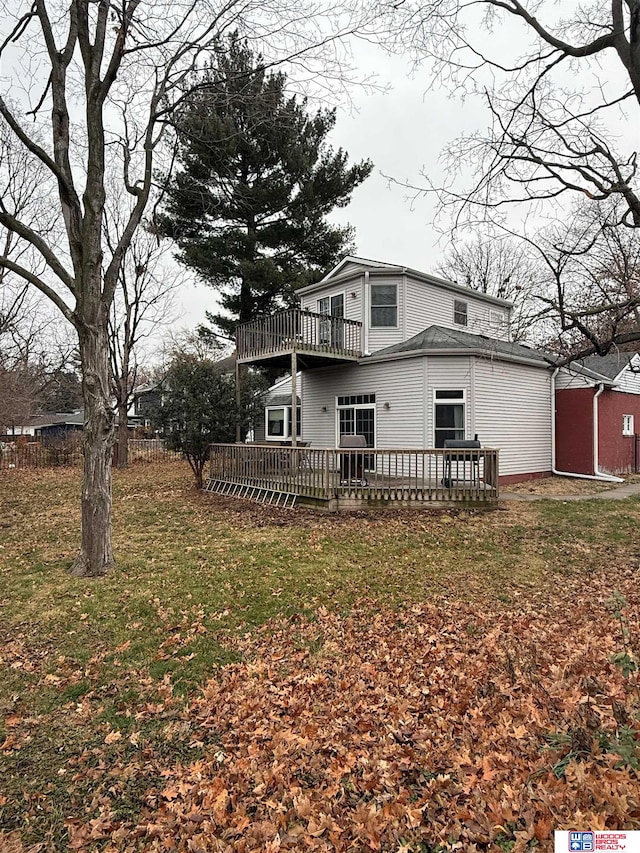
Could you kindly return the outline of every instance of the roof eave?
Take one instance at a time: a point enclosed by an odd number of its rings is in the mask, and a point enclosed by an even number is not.
[[[637,370],[640,366],[640,356],[638,353],[634,353],[632,357],[628,361],[615,376],[614,379],[616,382],[622,380],[622,374],[626,371],[630,369],[634,372],[637,372]]]
[[[366,364],[393,361],[416,357],[435,356],[475,356],[490,360],[504,361],[532,366],[544,369],[548,369],[554,366],[548,363],[511,354],[502,353],[487,349],[477,348],[455,347],[457,348],[424,348],[417,350],[408,350],[394,353],[380,354],[375,353],[369,356],[365,356],[357,362],[361,365]]]
[[[362,264],[361,269],[353,270],[341,274],[337,271],[348,262],[355,263],[362,263],[362,259],[350,257],[345,259],[323,278],[318,282],[299,288],[296,293],[302,295],[324,288],[329,284],[339,284],[350,279],[358,278],[366,271],[373,275],[395,273],[401,275],[407,274],[421,281],[471,297],[507,309],[512,309],[512,303],[508,301],[456,283],[412,268],[392,265],[372,265]]]

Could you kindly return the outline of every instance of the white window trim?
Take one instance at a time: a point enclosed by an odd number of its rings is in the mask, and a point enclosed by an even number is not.
[[[372,448],[367,449],[377,449],[377,429],[378,425],[377,408],[378,402],[359,404],[338,405],[338,400],[339,396],[353,396],[350,394],[341,394],[335,396],[334,400],[335,408],[335,445],[338,449],[340,441],[340,423],[339,414],[340,410],[349,409],[374,409],[374,444]],[[371,392],[361,392],[364,393],[373,393]]]
[[[269,406],[265,407],[265,440],[277,442],[291,440],[291,433],[290,429],[291,423],[291,411],[292,407],[289,405],[285,406],[281,405]],[[280,410],[284,410],[284,434],[279,436],[273,436],[269,435],[269,411],[278,411]],[[296,437],[300,439],[300,434]],[[299,405],[297,408],[302,409]]]
[[[370,281],[369,288],[369,296],[368,319],[370,329],[374,330],[399,329],[399,315],[400,311],[399,306],[399,286],[397,282],[389,282],[385,283],[373,281]],[[390,305],[382,306],[374,306],[372,300],[372,289],[377,286],[392,286],[396,288],[396,299],[395,303],[396,315],[396,325],[373,325],[371,313],[374,308],[383,307],[394,307]]]
[[[498,310],[490,309],[489,314],[489,322],[492,327],[502,328],[506,325],[506,321],[504,312]]]
[[[317,298],[316,302],[315,311],[316,313],[328,318],[335,316],[330,313],[325,315],[320,309],[319,303],[326,298],[329,302],[329,311],[331,311],[331,302],[335,297],[342,296],[343,310],[342,320],[346,320],[346,309],[347,303],[345,290],[340,290]],[[322,340],[323,333],[321,328],[318,328],[318,342],[325,345],[331,345],[331,325],[329,322],[328,326],[330,334],[329,335],[329,340]],[[323,323],[319,319],[318,324]]]
[[[633,436],[635,433],[634,415],[630,414],[623,414],[623,428],[622,432],[623,436]]]
[[[316,313],[321,313],[319,306],[320,301],[324,299],[329,299],[329,307],[331,310],[331,300],[336,297],[342,296],[343,300],[343,319],[345,319],[347,302],[345,290],[340,290],[335,292],[334,292],[321,296],[316,299]],[[324,316],[334,316],[329,314]]]
[[[455,387],[449,385],[438,388],[434,388],[432,392],[432,447],[436,448],[436,404],[459,404],[463,405],[463,414],[464,434],[465,438],[467,434],[467,418],[468,414],[467,403],[467,390],[463,388]],[[438,401],[437,394],[444,391],[453,391],[462,393],[462,397],[456,398],[444,398]]]

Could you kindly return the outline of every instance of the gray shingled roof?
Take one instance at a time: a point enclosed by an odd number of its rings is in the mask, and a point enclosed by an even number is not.
[[[548,366],[552,363],[553,357],[540,351],[519,344],[453,329],[432,325],[406,341],[376,351],[370,358],[384,357],[388,355],[427,350],[458,350],[465,349],[482,352],[494,356],[504,356],[538,362],[542,365]]]
[[[267,395],[265,405],[269,407],[287,406],[291,406],[292,397],[291,393],[287,394],[280,394],[272,396]],[[300,405],[300,397],[297,395],[297,405]]]
[[[78,425],[82,426],[84,422],[84,415],[82,410],[72,413],[45,413],[31,418],[25,421],[24,426],[31,426],[37,428],[58,425]]]
[[[603,356],[599,355],[592,355],[584,358],[582,361],[585,367],[613,380],[629,363],[636,353],[618,352],[614,352]]]

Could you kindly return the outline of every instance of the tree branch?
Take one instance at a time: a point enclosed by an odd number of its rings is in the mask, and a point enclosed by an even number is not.
[[[31,244],[38,251],[49,267],[74,296],[76,296],[75,281],[64,268],[53,251],[39,234],[6,211],[0,199],[0,223]]]
[[[64,301],[57,292],[48,285],[39,277],[10,259],[4,256],[0,256],[0,267],[9,270],[34,286],[54,303],[59,309],[65,318],[75,326],[77,326],[77,319],[73,310]]]

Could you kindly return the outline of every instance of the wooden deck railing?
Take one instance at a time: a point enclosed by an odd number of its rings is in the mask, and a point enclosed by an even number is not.
[[[481,448],[456,450],[432,449],[339,450],[330,448],[292,447],[238,444],[234,445],[215,444],[210,447],[210,477],[212,481],[232,483],[325,500],[346,496],[371,502],[380,499],[423,501],[495,501],[498,497],[498,450]]]
[[[238,359],[245,361],[298,351],[313,352],[336,356],[360,357],[362,353],[362,323],[338,317],[329,316],[299,309],[290,309],[242,324],[237,328],[236,339]]]

